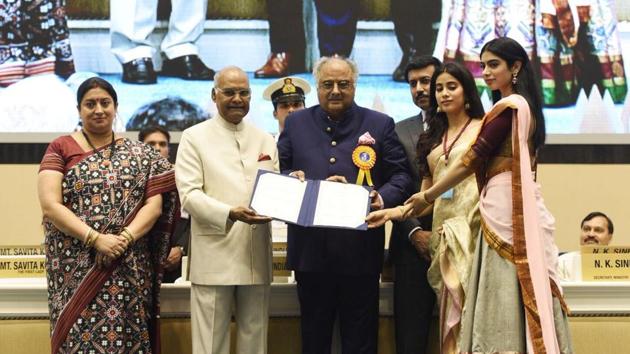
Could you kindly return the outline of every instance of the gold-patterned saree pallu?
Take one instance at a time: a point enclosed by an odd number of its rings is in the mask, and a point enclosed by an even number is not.
[[[431,263],[427,276],[429,282],[438,296],[440,311],[439,319],[441,353],[456,353],[460,330],[461,316],[465,304],[466,294],[472,261],[479,229],[479,212],[478,208],[479,196],[477,185],[474,176],[470,176],[465,180],[443,196],[436,199],[433,211],[433,233],[430,241]],[[427,157],[432,173],[433,183],[437,183],[447,172],[448,167],[445,163],[445,156],[441,145],[430,152]],[[469,128],[463,134],[449,153],[449,161],[451,165],[465,153],[475,139],[478,129]]]
[[[510,264],[514,264],[525,322],[526,348],[510,349],[505,352],[522,350],[534,354],[570,352],[570,344],[564,343],[567,332],[566,321],[562,321],[560,316],[555,316],[555,303],[563,303],[555,271],[557,260],[557,248],[553,240],[554,219],[545,207],[540,193],[540,189],[533,179],[528,143],[530,127],[532,123],[528,104],[521,95],[512,95],[498,102],[486,116],[484,124],[497,117],[507,108],[513,108],[512,139],[513,148],[512,171],[498,174],[488,180],[480,196],[480,208],[484,241],[491,249],[480,249],[484,254],[479,258],[487,258],[491,252],[499,255],[507,262],[502,268],[507,269]],[[483,275],[489,271],[484,269],[482,265],[479,281],[483,281]],[[477,352],[476,348],[465,348],[464,352]],[[484,290],[480,284],[477,290],[481,296]],[[504,290],[499,288],[493,290],[500,293]],[[510,312],[501,316],[512,316]]]
[[[95,266],[95,250],[87,247],[77,239],[66,235],[45,219],[46,241],[46,264],[52,337],[52,353],[159,353],[159,290],[163,263],[169,252],[170,239],[179,208],[172,166],[149,146],[125,139],[116,140],[114,155],[87,152],[76,164],[63,166],[65,173],[62,184],[63,204],[90,226],[99,232],[117,234],[132,221],[146,199],[159,194],[163,196],[162,214],[150,232],[136,242],[119,258],[106,268],[100,269]],[[49,149],[42,162],[42,168],[67,161],[62,152]],[[105,163],[102,155],[110,159]]]

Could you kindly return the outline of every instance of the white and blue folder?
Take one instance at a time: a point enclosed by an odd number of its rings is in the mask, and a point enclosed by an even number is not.
[[[261,215],[306,227],[323,227],[367,230],[367,224],[365,218],[370,208],[370,187],[347,183],[343,183],[319,180],[306,180],[302,182],[298,178],[259,169],[257,176],[250,204],[251,208]]]

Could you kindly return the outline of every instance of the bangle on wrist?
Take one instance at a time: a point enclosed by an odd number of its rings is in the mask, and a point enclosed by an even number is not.
[[[133,237],[126,232],[121,232],[121,234],[120,235],[124,237],[127,241],[130,246],[133,242],[134,242]]]
[[[100,235],[101,234],[91,228],[90,227],[86,234],[85,245],[88,247],[93,247],[96,241]]]
[[[92,240],[90,247],[91,245],[91,247],[95,245],[96,240],[99,238],[100,234],[100,233],[95,231],[94,234],[95,235]]]
[[[86,244],[88,243],[88,241],[90,238],[93,231],[94,230],[90,227],[88,227],[88,228],[84,235],[83,239],[83,243]]]
[[[135,238],[133,234],[128,227],[124,227],[120,234],[121,236],[125,237],[130,245],[134,243],[135,242]]]

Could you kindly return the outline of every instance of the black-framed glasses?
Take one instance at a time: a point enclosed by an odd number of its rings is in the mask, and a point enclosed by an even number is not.
[[[247,98],[251,96],[251,89],[247,88],[226,88],[222,89],[222,88],[215,87],[216,90],[222,93],[226,96],[229,97],[234,97],[237,93],[240,97],[244,98]]]
[[[335,84],[336,83],[339,90],[346,90],[352,87],[353,86],[353,82],[348,80],[335,81],[331,80],[327,80],[320,83],[319,82],[318,88],[328,91],[333,89]]]

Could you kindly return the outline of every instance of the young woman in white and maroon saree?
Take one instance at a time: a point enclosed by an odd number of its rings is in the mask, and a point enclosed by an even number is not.
[[[159,292],[163,263],[170,249],[170,240],[178,209],[178,203],[173,170],[169,162],[150,146],[123,138],[118,138],[111,130],[117,104],[116,92],[105,80],[91,77],[80,86],[77,94],[82,125],[82,131],[58,138],[49,145],[41,164],[38,180],[40,201],[44,217],[49,308],[51,321],[52,353],[159,353]]]

